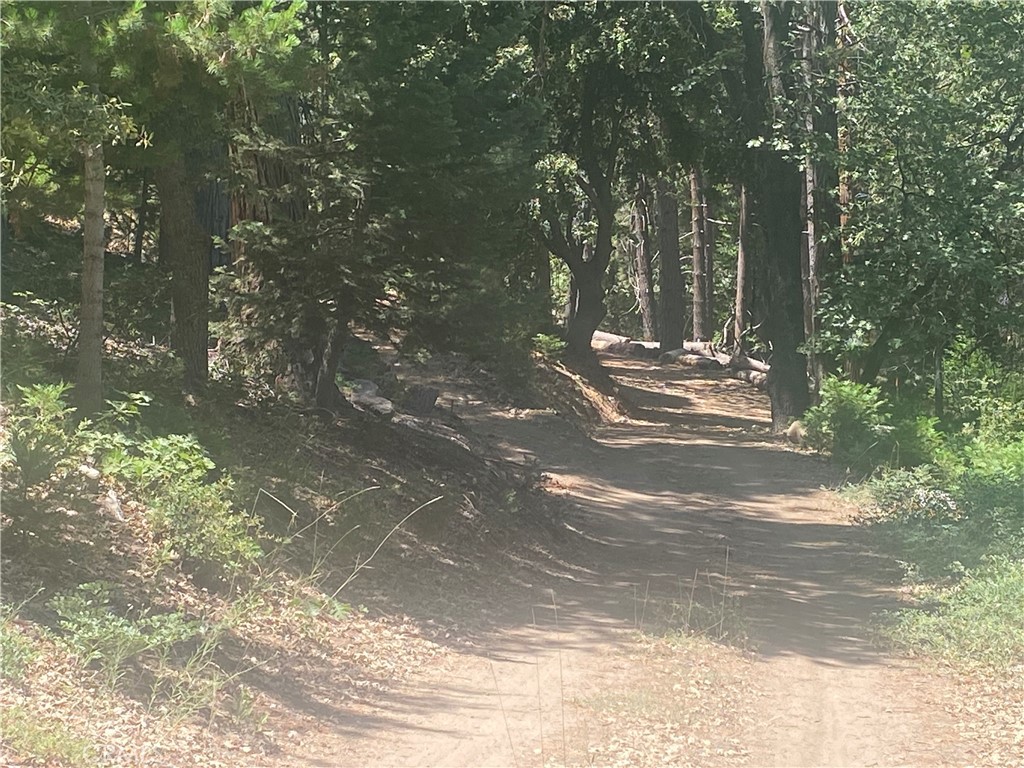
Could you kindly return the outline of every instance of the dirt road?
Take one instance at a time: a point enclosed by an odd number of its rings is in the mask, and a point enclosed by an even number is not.
[[[589,555],[553,588],[523,584],[507,623],[477,647],[462,649],[447,669],[422,677],[393,693],[371,722],[325,735],[307,765],[411,766],[670,765],[829,766],[930,766],[967,764],[940,703],[942,683],[880,652],[870,641],[870,615],[893,605],[894,573],[884,560],[870,553],[836,496],[821,488],[832,480],[820,460],[793,452],[769,436],[765,397],[740,381],[702,377],[629,360],[605,360],[627,396],[644,406],[643,416],[604,427],[591,439],[572,431],[550,413],[505,413],[482,406],[465,416],[472,429],[495,438],[510,455],[529,456],[543,466],[549,491],[569,496],[583,510],[574,529]],[[696,635],[672,630],[685,626],[699,630]]]

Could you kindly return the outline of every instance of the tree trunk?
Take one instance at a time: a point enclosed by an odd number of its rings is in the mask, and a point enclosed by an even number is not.
[[[666,178],[660,176],[656,183],[657,233],[661,274],[660,297],[661,308],[660,339],[662,349],[674,349],[682,346],[684,334],[684,289],[679,242],[678,203]]]
[[[848,229],[852,212],[852,203],[855,196],[852,187],[852,175],[847,169],[837,174],[838,196],[837,217],[839,230],[836,236],[836,247],[841,253],[842,263],[851,264],[854,260],[854,253],[852,247],[842,240],[842,233]],[[837,92],[846,99],[852,98],[856,93],[857,85],[857,66],[858,56],[844,55],[839,58]],[[847,3],[840,0],[834,10],[841,29],[837,33],[837,42],[843,49],[856,50],[860,43],[852,27]],[[840,158],[848,153],[855,144],[855,135],[853,123],[849,120],[845,120],[841,128],[837,127],[837,147]],[[831,8],[826,12],[832,14]]]
[[[105,244],[104,229],[105,194],[104,190],[105,172],[103,148],[101,142],[84,147],[84,206],[85,212],[81,310],[80,315],[79,348],[75,396],[81,415],[90,415],[102,409],[103,401],[102,366],[103,354],[103,302]]]
[[[538,244],[533,247],[536,253],[536,267],[533,274],[533,284],[532,288],[535,299],[536,322],[534,326],[537,333],[550,333],[554,324],[552,301],[552,275],[550,255],[547,249]]]
[[[570,273],[563,315],[566,330],[572,325],[575,317],[578,305],[578,291],[576,277]]]
[[[746,328],[746,318],[749,306],[750,288],[748,273],[747,253],[749,252],[749,207],[747,197],[747,186],[741,183],[739,197],[737,258],[734,312],[731,342],[734,356],[745,354],[745,345],[743,339]]]
[[[812,149],[805,161],[803,204],[805,208],[806,231],[803,268],[805,308],[805,336],[812,340],[817,337],[822,271],[826,269],[837,269],[839,260],[837,242],[839,232],[838,177],[832,159],[838,146],[835,80],[826,72],[820,72],[821,52],[834,44],[837,7],[835,0],[825,0],[806,5],[806,22],[803,26],[801,67],[804,88],[809,98],[804,117],[805,129],[815,139],[817,150]],[[817,394],[825,365],[812,348],[808,358],[813,393]]]
[[[636,296],[641,316],[645,341],[651,341],[657,338],[657,307],[654,292],[652,261],[653,256],[650,241],[650,196],[646,178],[640,176],[631,217],[631,223],[634,267],[636,276]]]
[[[759,282],[763,333],[772,350],[771,369],[765,384],[771,401],[773,429],[778,432],[787,429],[792,421],[800,417],[810,404],[806,356],[798,350],[804,342],[804,301],[801,268],[801,253],[804,224],[801,215],[801,197],[804,180],[800,169],[769,145],[756,150],[753,157],[752,222],[759,234]],[[773,113],[784,97],[784,70],[780,40],[786,28],[783,12],[779,5],[761,0],[763,43],[761,52],[768,92],[766,96]],[[747,56],[758,55],[748,49]]]
[[[576,310],[566,332],[566,351],[569,356],[578,359],[588,359],[592,357],[591,341],[595,330],[606,315],[606,308],[604,301],[603,271],[591,267],[579,271],[574,280],[576,288]],[[584,264],[596,266],[595,262],[589,261]]]
[[[792,421],[800,417],[810,404],[807,380],[807,363],[805,355],[798,350],[805,340],[803,330],[803,294],[801,276],[801,241],[803,228],[800,213],[800,200],[802,181],[800,169],[776,152],[768,150],[760,157],[754,183],[752,204],[753,224],[758,230],[760,244],[759,263],[762,333],[772,349],[771,367],[767,382],[767,390],[771,399],[773,427],[777,432],[786,429]]]
[[[706,200],[703,174],[698,170],[693,170],[690,175],[691,218],[692,224],[692,255],[693,341],[709,341],[714,335],[713,320],[709,310],[709,298],[710,294],[707,274],[709,237]]]
[[[104,326],[103,322],[105,238],[105,167],[102,141],[87,137],[82,148],[83,160],[84,196],[83,268],[81,282],[81,301],[75,397],[81,415],[88,416],[101,410],[103,406],[103,387],[102,374]],[[96,93],[97,63],[92,48],[92,37],[89,33],[83,41],[80,57],[83,76]],[[83,13],[90,14],[92,10],[90,3],[83,3]],[[94,19],[87,19],[87,24],[92,25]]]
[[[183,388],[185,392],[196,393],[204,389],[208,376],[208,285],[210,250],[210,239],[199,224],[196,210],[195,187],[187,172],[185,158],[177,151],[172,158],[156,172],[156,182],[161,204],[161,228],[168,259],[172,277],[172,301],[175,323],[173,331],[174,347],[185,365]]]
[[[145,236],[147,232],[149,212],[149,180],[148,171],[144,170],[143,172],[138,204],[136,211],[136,224],[133,247],[133,261],[138,264],[142,262],[144,251]]]
[[[347,323],[340,321],[335,317],[326,322],[326,329],[319,344],[319,362],[316,372],[314,397],[317,406],[332,412],[337,410],[343,399],[337,386],[336,377],[348,331]]]

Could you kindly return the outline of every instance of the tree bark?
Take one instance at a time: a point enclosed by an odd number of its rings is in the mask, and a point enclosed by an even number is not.
[[[103,146],[98,142],[86,146],[83,151],[84,163],[84,208],[85,212],[82,284],[82,300],[80,316],[79,347],[75,394],[80,414],[89,415],[98,412],[103,406],[102,364],[104,327],[103,322],[105,235],[104,213],[105,207],[105,172]]]
[[[86,416],[100,411],[103,406],[103,385],[102,374],[104,329],[103,324],[105,237],[105,170],[102,140],[87,137],[82,148],[83,160],[84,196],[83,268],[81,282],[81,303],[75,397],[81,415]],[[96,59],[93,52],[91,34],[86,36],[80,54],[82,74],[96,93],[98,80]],[[85,3],[82,10],[86,15],[91,13],[91,4]],[[86,24],[92,25],[95,19],[87,19]]]
[[[746,328],[746,319],[749,309],[750,287],[748,276],[748,265],[747,254],[750,248],[749,239],[749,207],[747,197],[747,186],[741,183],[739,195],[738,230],[736,280],[734,306],[734,312],[731,343],[734,356],[745,354],[745,345],[743,339]]]
[[[142,262],[144,251],[145,236],[148,230],[149,206],[149,178],[148,171],[144,170],[142,176],[141,186],[136,214],[136,223],[133,247],[133,261],[138,264]]]
[[[800,215],[801,173],[799,168],[774,151],[767,151],[760,156],[753,189],[753,224],[757,228],[760,242],[759,267],[762,331],[772,350],[771,369],[768,375],[767,388],[771,401],[773,428],[777,431],[785,430],[792,421],[800,417],[810,404],[807,380],[807,363],[805,355],[798,350],[804,341],[803,316],[803,295],[801,275],[801,241],[803,229]]]
[[[758,229],[759,251],[758,265],[762,324],[762,331],[772,350],[771,368],[766,384],[771,403],[773,428],[777,433],[787,429],[792,421],[800,417],[810,404],[806,356],[798,350],[804,342],[804,302],[801,269],[801,253],[804,224],[801,215],[801,200],[803,177],[801,170],[780,152],[767,145],[754,151],[751,191],[752,225]],[[763,46],[761,50],[769,111],[774,115],[786,97],[780,35],[786,30],[784,9],[778,4],[761,0]],[[758,53],[748,49],[747,56],[754,56]]]
[[[710,294],[707,270],[708,265],[709,227],[707,216],[707,202],[705,194],[703,174],[698,169],[690,173],[690,186],[692,234],[692,259],[693,341],[706,341],[712,339],[714,332],[713,321],[710,311]]]
[[[852,247],[843,241],[842,233],[848,229],[852,212],[852,204],[855,196],[852,187],[852,175],[846,170],[837,173],[838,201],[836,216],[839,230],[836,235],[836,247],[844,264],[852,264],[855,259]],[[837,44],[844,50],[856,51],[859,45],[859,41],[853,29],[849,14],[849,8],[846,2],[840,0],[835,6],[836,19],[840,28],[836,33]],[[857,55],[843,55],[839,58],[837,91],[846,99],[855,96],[857,85]],[[851,121],[846,120],[840,128],[837,121],[837,150],[841,159],[856,142],[854,127]]]
[[[326,322],[326,328],[319,345],[319,361],[316,372],[314,397],[318,407],[332,412],[337,410],[343,399],[337,386],[336,377],[344,346],[348,333],[348,324],[336,318],[332,318]]]
[[[567,354],[575,359],[589,359],[593,356],[591,342],[594,332],[606,315],[605,294],[603,283],[604,271],[591,268],[580,269],[576,277],[576,310],[566,332]]]
[[[566,330],[573,324],[577,309],[578,303],[578,291],[576,277],[570,271],[569,281],[563,314]]]
[[[822,273],[826,269],[837,269],[839,259],[836,239],[839,233],[838,177],[833,160],[838,145],[835,80],[828,73],[820,71],[821,51],[834,44],[837,7],[835,0],[824,0],[806,5],[806,18],[803,26],[801,68],[807,100],[804,117],[805,129],[818,146],[805,159],[803,202],[806,222],[803,269],[805,309],[804,314],[805,337],[812,340],[817,336]],[[813,391],[817,393],[824,370],[824,363],[812,349],[809,355],[809,371]]]
[[[662,349],[674,349],[682,346],[685,328],[684,317],[684,289],[679,242],[678,202],[665,177],[659,177],[656,183],[657,233],[659,251],[661,283],[660,288],[661,319],[660,324],[660,340]]]
[[[196,210],[195,187],[187,171],[185,160],[180,151],[176,151],[165,164],[156,171],[156,182],[161,204],[161,230],[166,252],[161,254],[169,259],[172,278],[172,301],[175,323],[173,333],[174,347],[184,364],[183,390],[188,393],[198,393],[205,387],[208,377],[208,286],[210,251],[210,239],[199,223]]]
[[[634,269],[636,276],[636,297],[642,320],[644,339],[650,342],[658,337],[657,319],[657,307],[654,291],[652,261],[653,256],[650,241],[650,195],[646,180],[642,175],[638,183],[631,218],[631,222]]]

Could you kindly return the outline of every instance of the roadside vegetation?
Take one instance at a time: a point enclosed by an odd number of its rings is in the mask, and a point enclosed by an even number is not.
[[[901,562],[917,605],[890,617],[885,630],[895,645],[905,651],[930,655],[961,668],[981,667],[1003,672],[1024,669],[1024,373],[1002,364],[964,340],[946,352],[942,419],[934,415],[934,402],[915,399],[913,393],[887,396],[881,389],[833,379],[825,381],[821,403],[806,414],[807,442],[847,470],[854,481],[848,492],[859,502],[879,544]]]

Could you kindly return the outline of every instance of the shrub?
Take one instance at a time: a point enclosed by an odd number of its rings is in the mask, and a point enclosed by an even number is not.
[[[550,334],[538,333],[532,337],[532,342],[534,350],[545,357],[552,358],[559,358],[567,346],[565,341],[561,337]]]
[[[207,481],[215,466],[193,436],[169,435],[145,439],[132,445],[115,447],[103,460],[104,470],[134,485],[140,492],[150,509],[150,520],[156,534],[164,538],[166,552],[212,571],[215,578],[231,577],[244,570],[260,556],[262,550],[248,531],[258,525],[251,516],[232,507],[230,500],[233,487],[230,478],[222,478],[212,483]]]
[[[55,384],[39,384],[18,388],[21,396],[12,407],[8,420],[8,453],[18,470],[22,491],[47,480],[60,469],[66,468],[77,453],[77,443],[81,436],[81,427],[76,425],[73,416],[75,410],[64,401],[70,386],[62,382]]]
[[[150,614],[144,613],[136,619],[116,614],[110,603],[110,595],[113,585],[96,582],[82,585],[76,592],[59,595],[50,601],[50,606],[58,614],[64,642],[85,664],[96,662],[110,690],[118,687],[132,663],[141,661],[143,656],[148,654],[158,659],[166,659],[176,647],[197,636],[202,630],[202,624],[188,620],[180,613]]]
[[[830,377],[824,380],[821,387],[821,401],[804,415],[808,445],[816,450],[830,454],[834,460],[849,467],[862,469],[874,467],[877,457],[884,454],[883,438],[891,431],[885,411],[886,402],[877,388]]]
[[[938,429],[939,420],[934,417],[911,414],[895,418],[891,431],[882,435],[880,445],[884,446],[886,452],[885,459],[887,464],[894,467],[911,467],[923,464],[933,463],[943,450],[943,438]]]

